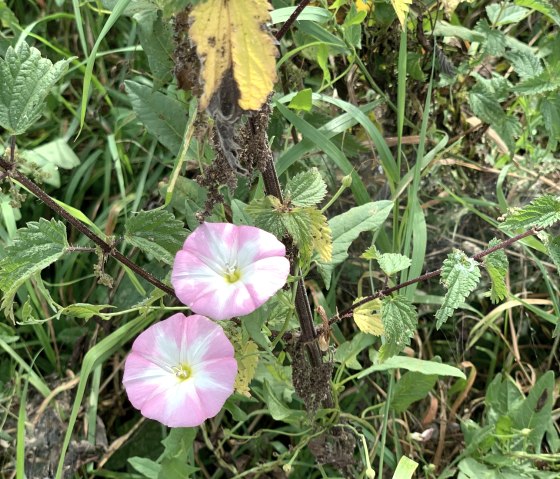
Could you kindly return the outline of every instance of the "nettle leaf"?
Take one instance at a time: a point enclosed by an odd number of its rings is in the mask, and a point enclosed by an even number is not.
[[[7,316],[13,320],[13,299],[19,287],[27,280],[62,257],[69,246],[66,235],[66,228],[62,222],[54,220],[49,221],[43,218],[36,222],[29,222],[27,226],[18,230],[18,234],[13,243],[5,248],[0,261],[0,289],[5,293],[1,306]]]
[[[352,208],[348,211],[329,220],[329,225],[331,229],[333,241],[332,250],[332,258],[329,263],[321,261],[316,262],[326,287],[329,288],[332,273],[335,267],[343,262],[348,256],[348,249],[353,241],[363,232],[368,231],[372,232],[378,229],[385,221],[392,209],[392,201],[383,200],[381,201],[368,203],[357,207]]]
[[[545,244],[547,251],[553,262],[557,268],[560,274],[560,236],[553,237],[549,235],[546,239]]]
[[[125,81],[126,90],[132,105],[133,110],[149,132],[157,138],[159,142],[167,148],[174,154],[178,154],[183,140],[183,137],[187,124],[186,106],[177,99],[159,92],[152,91],[152,88],[130,80]]]
[[[206,109],[215,95],[223,90],[237,90],[238,95],[237,104],[243,110],[259,110],[272,91],[276,76],[275,60],[277,52],[274,39],[266,29],[265,24],[270,21],[269,4],[267,0],[233,0],[225,2],[221,0],[208,0],[192,8],[190,16],[193,20],[189,33],[191,39],[196,45],[197,54],[202,61],[201,79],[204,84],[204,90],[200,102],[201,109]]]
[[[142,211],[128,219],[125,225],[125,239],[133,245],[160,261],[164,262],[168,264],[172,264],[176,253],[182,246],[188,233],[183,227],[183,223],[175,218],[173,214],[168,211],[162,210],[152,210],[150,211]]]
[[[60,61],[54,64],[50,60],[41,57],[40,51],[22,42],[16,50],[10,46],[7,51],[4,59],[0,59],[0,125],[12,135],[19,135],[23,133],[36,121],[41,117],[44,101],[53,86],[67,71],[69,60]]]
[[[484,18],[477,23],[474,29],[475,31],[485,35],[485,40],[482,44],[484,53],[494,56],[501,56],[504,54],[506,45],[506,38],[503,32],[491,26]]]
[[[540,107],[538,109],[542,115],[544,126],[551,138],[555,140],[560,140],[560,96],[555,92],[548,94],[541,99]]]
[[[480,271],[476,262],[472,259],[467,257],[465,253],[459,250],[454,250],[443,263],[441,278],[441,282],[447,289],[442,305],[435,315],[437,320],[436,326],[438,330],[447,320],[465,299],[476,287],[480,279]]]
[[[417,313],[413,304],[405,296],[397,295],[383,297],[381,308],[381,317],[385,332],[385,344],[380,348],[379,355],[380,362],[384,361],[390,357],[395,355],[404,349],[414,335],[417,327]]]
[[[256,226],[273,234],[280,240],[285,233],[285,228],[281,218],[282,203],[275,197],[271,195],[265,197],[253,200],[251,202],[245,209],[246,213],[253,217],[255,225]]]
[[[491,302],[496,303],[506,298],[508,292],[505,280],[508,269],[508,260],[504,250],[498,250],[485,257],[483,262],[490,277],[491,281]],[[489,248],[492,247],[501,242],[495,238],[489,242]]]
[[[411,4],[412,4],[412,0],[390,0],[393,7],[401,25],[404,29],[405,23],[405,19],[408,12]]]
[[[364,251],[360,257],[361,258],[368,260],[374,260],[378,259],[381,255],[381,254],[374,244]]]
[[[380,255],[377,259],[379,265],[383,271],[387,276],[391,276],[398,272],[408,268],[412,263],[411,259],[403,255],[395,253],[386,253]]]
[[[520,77],[523,80],[536,77],[543,73],[543,67],[541,59],[537,56],[528,52],[522,51],[508,51],[505,56],[509,60],[515,71]],[[494,6],[499,8],[499,4]]]
[[[311,170],[297,174],[288,181],[286,187],[286,197],[293,205],[302,207],[309,206],[313,206],[321,202],[325,196],[327,191],[327,187],[321,176],[317,168],[312,168]]]
[[[251,397],[249,386],[255,375],[259,359],[258,348],[257,344],[249,339],[244,341],[234,342],[235,350],[235,359],[237,360],[238,368],[238,372],[235,380],[234,387],[235,391],[247,397]]]
[[[500,229],[510,231],[520,229],[529,229],[534,227],[545,228],[552,225],[560,220],[560,196],[546,195],[535,199],[525,207],[509,209],[504,222],[500,225]]]
[[[539,94],[554,91],[560,88],[560,80],[558,77],[559,71],[559,67],[555,65],[555,68],[548,68],[542,72],[537,76],[525,79],[517,84],[513,89],[516,93],[524,95]]]
[[[356,324],[361,331],[375,336],[379,336],[383,335],[385,331],[384,328],[380,313],[381,305],[381,299],[375,299],[357,307],[353,312],[353,317]],[[354,304],[364,299],[361,297],[355,300]]]
[[[154,78],[154,90],[156,90],[162,85],[172,80],[173,62],[173,37],[172,30],[168,22],[164,22],[161,11],[149,11],[135,15],[139,28],[139,39],[145,54],[146,54],[150,68]]]

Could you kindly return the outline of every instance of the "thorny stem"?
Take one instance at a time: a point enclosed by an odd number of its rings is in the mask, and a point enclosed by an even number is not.
[[[292,25],[296,20],[303,10],[310,2],[310,0],[302,0],[297,6],[294,11],[284,24],[278,31],[275,36],[276,40],[280,41],[287,32]]]
[[[50,197],[44,190],[31,180],[17,170],[15,166],[15,135],[10,138],[10,162],[6,161],[4,158],[0,157],[0,167],[5,170],[6,176],[19,182],[53,211],[62,217],[79,231],[93,241],[106,254],[114,258],[156,287],[175,298],[174,290],[137,265],[101,238],[94,233],[85,225],[71,215]]]
[[[384,289],[357,302],[350,307],[346,309],[329,319],[329,326],[337,322],[352,316],[355,309],[360,306],[375,299],[381,298],[410,285],[427,280],[440,275],[442,272],[442,268],[429,272],[415,278],[402,283],[393,287]],[[483,258],[496,251],[504,249],[526,237],[531,236],[544,229],[539,227],[533,227],[527,231],[503,241],[492,247],[475,254],[471,259],[478,261]],[[318,334],[322,334],[322,328],[319,328]]]

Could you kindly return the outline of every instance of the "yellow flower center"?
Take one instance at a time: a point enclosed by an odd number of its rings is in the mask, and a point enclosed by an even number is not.
[[[173,371],[176,377],[181,381],[183,381],[189,379],[192,375],[192,371],[190,367],[186,364],[181,364],[172,368]]]
[[[236,264],[231,265],[227,264],[226,265],[226,269],[224,273],[224,278],[225,278],[227,282],[231,284],[236,282],[240,279],[241,275],[241,272],[239,268],[238,269]]]

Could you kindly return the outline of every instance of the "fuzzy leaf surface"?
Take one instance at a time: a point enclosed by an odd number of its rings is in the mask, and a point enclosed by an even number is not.
[[[508,292],[505,280],[508,270],[508,260],[504,250],[499,250],[492,253],[484,258],[484,264],[491,280],[491,302],[496,303],[502,300],[506,297]],[[488,243],[490,248],[499,243],[500,242],[495,238]]]
[[[172,265],[176,253],[182,246],[188,233],[183,227],[183,223],[175,218],[173,214],[164,210],[152,210],[150,211],[142,211],[135,215],[129,218],[125,225],[125,237],[130,243],[158,260]]]
[[[509,210],[505,221],[500,226],[500,228],[509,231],[520,229],[529,229],[534,227],[545,228],[552,225],[560,220],[560,196],[545,195],[535,199],[523,208],[517,208]]]
[[[476,262],[472,259],[467,257],[462,251],[454,250],[443,263],[441,281],[447,290],[442,305],[435,315],[437,320],[436,326],[438,330],[447,320],[465,299],[476,287],[480,279],[480,271]]]
[[[199,105],[206,110],[212,98],[220,89],[233,87],[222,83],[228,72],[232,73],[234,83],[239,93],[238,106],[243,110],[258,110],[263,104],[272,90],[276,77],[275,61],[276,47],[273,38],[263,26],[270,21],[269,4],[267,0],[208,0],[195,6],[192,10],[190,16],[193,20],[189,33],[192,40],[196,45],[197,53],[202,60],[201,78],[205,88]]]
[[[409,342],[410,338],[414,336],[417,325],[417,313],[415,307],[405,296],[398,295],[383,297],[381,309],[381,317],[385,333],[385,343],[381,348],[379,352],[379,360],[382,362],[401,351]]]
[[[234,387],[235,391],[247,397],[251,397],[249,386],[255,375],[259,359],[258,351],[258,347],[256,343],[250,340],[246,340],[244,341],[234,342],[235,350],[235,356],[238,366],[238,372],[235,380]]]
[[[403,255],[395,253],[386,253],[381,255],[377,260],[380,266],[383,271],[387,276],[391,276],[398,272],[408,268],[412,263],[411,259]]]
[[[313,206],[321,202],[325,196],[327,191],[327,187],[317,168],[312,168],[311,170],[300,173],[291,178],[286,185],[286,195],[290,200],[293,205],[301,207],[309,206]]]
[[[560,235],[555,237],[550,237],[546,243],[547,251],[553,262],[556,266],[560,275]]]
[[[4,59],[0,59],[0,126],[4,128],[12,135],[19,135],[23,133],[36,121],[41,117],[44,101],[54,85],[67,71],[69,60],[63,60],[53,64],[50,60],[41,57],[41,53],[35,48],[29,46],[24,42],[19,45],[17,50],[10,46],[7,51]]]
[[[5,293],[1,307],[5,310],[6,315],[13,320],[13,299],[19,287],[27,280],[59,259],[66,252],[69,245],[67,241],[65,225],[61,222],[54,220],[49,221],[43,218],[36,222],[29,222],[25,228],[18,229],[18,234],[13,243],[5,248],[0,259],[0,289]]]

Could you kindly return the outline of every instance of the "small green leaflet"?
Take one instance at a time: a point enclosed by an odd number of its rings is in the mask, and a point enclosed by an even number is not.
[[[496,303],[502,300],[506,297],[508,292],[505,280],[508,269],[508,260],[504,250],[498,250],[485,257],[483,262],[491,280],[491,302]],[[501,242],[495,238],[489,242],[489,249]]]
[[[41,57],[41,52],[22,41],[17,50],[10,46],[7,51],[4,59],[0,59],[0,126],[4,128],[12,135],[19,135],[25,132],[35,122],[41,117],[44,101],[54,84],[64,75],[67,70],[70,59],[57,62],[53,65],[51,61]]]
[[[325,196],[327,191],[327,187],[320,174],[317,168],[312,168],[311,170],[297,174],[288,181],[286,187],[286,198],[292,205],[302,207],[309,206],[313,206],[321,202]]]
[[[379,359],[381,363],[390,357],[399,353],[409,342],[410,338],[414,336],[417,325],[417,313],[415,308],[411,302],[404,296],[398,295],[383,297],[381,309],[381,318],[385,332],[385,342],[379,352]]]
[[[142,211],[128,219],[125,225],[125,239],[135,246],[158,260],[169,264],[173,264],[174,256],[183,244],[188,232],[184,229],[181,221],[175,219],[173,214],[164,210],[152,210],[150,211]]]
[[[308,88],[298,92],[292,99],[287,107],[297,110],[310,111],[312,108],[312,88]]]
[[[412,262],[409,258],[403,255],[395,253],[386,253],[379,256],[377,260],[380,266],[383,271],[387,276],[391,276],[398,272],[408,268]]]
[[[76,303],[67,306],[58,312],[58,316],[62,315],[67,316],[73,318],[85,319],[89,319],[94,316],[98,316],[104,320],[109,320],[111,316],[108,316],[101,311],[105,309],[115,308],[116,307],[111,305],[105,304],[97,305],[85,303]]]
[[[508,210],[506,220],[500,226],[500,228],[509,231],[520,229],[529,229],[534,227],[545,228],[552,225],[560,220],[560,197],[550,195],[546,195],[535,199],[523,208],[515,208]]]
[[[469,258],[461,250],[454,250],[443,263],[441,279],[441,282],[447,289],[441,308],[436,313],[437,322],[436,326],[438,330],[454,312],[454,311],[476,287],[480,279],[480,271],[478,265],[473,259]]]
[[[379,258],[381,254],[374,244],[364,251],[360,257],[367,260],[375,260]]]
[[[13,308],[13,299],[19,287],[27,280],[56,261],[66,252],[69,245],[67,241],[65,225],[61,222],[54,220],[49,221],[43,218],[36,222],[29,222],[26,228],[18,229],[18,235],[11,244],[6,247],[0,260],[0,288],[5,294],[1,306],[7,316],[14,321]]]

